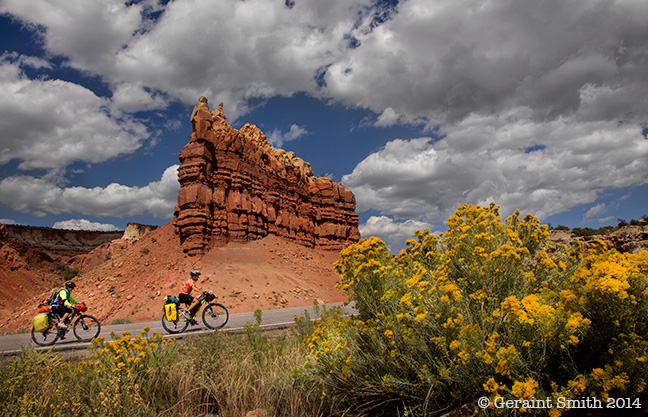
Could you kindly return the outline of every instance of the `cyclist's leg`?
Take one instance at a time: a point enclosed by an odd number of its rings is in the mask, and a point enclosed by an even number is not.
[[[191,297],[193,298],[191,303],[190,303],[188,307],[188,311],[191,313],[193,311],[197,311],[200,300],[197,298],[195,298]]]
[[[74,312],[73,309],[65,306],[62,307],[65,309],[65,313],[62,316],[61,324],[62,323],[63,324],[63,328],[69,323],[71,319]]]
[[[187,306],[189,306],[195,298],[188,294],[180,293],[178,296],[179,303],[184,304]]]
[[[184,303],[185,307],[182,312],[178,311],[178,318],[180,319],[182,315],[186,320],[190,318],[186,308],[190,303],[192,299],[193,298],[189,295],[184,293],[180,293],[178,296],[178,306],[179,306]]]
[[[66,311],[65,312],[65,307],[61,305],[54,305],[56,306],[52,306],[51,311],[52,309],[52,313],[51,317],[52,317],[56,323],[58,325],[62,324],[62,318],[64,315]]]

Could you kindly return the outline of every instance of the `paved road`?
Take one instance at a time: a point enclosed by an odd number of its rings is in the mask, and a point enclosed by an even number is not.
[[[65,340],[59,340],[55,345],[47,347],[41,347],[32,342],[30,333],[9,335],[0,337],[0,354],[5,355],[14,355],[20,352],[23,347],[38,350],[51,350],[58,351],[87,348],[91,343],[79,343],[71,331]],[[188,335],[200,334],[214,331],[205,327],[200,319],[198,325],[189,327],[183,334],[168,335],[161,325],[161,320],[151,322],[135,323],[116,325],[102,325],[100,334],[108,340],[112,340],[109,333],[114,332],[118,335],[127,330],[134,335],[138,334],[147,324],[150,328],[149,334],[156,332],[164,334],[165,338],[172,337],[179,339]],[[312,320],[319,316],[314,310],[313,305],[309,307],[296,307],[263,311],[261,324],[261,328],[270,329],[294,326],[294,316],[303,316],[307,310]],[[232,332],[241,331],[246,323],[256,323],[253,312],[243,313],[230,314],[229,320],[226,326],[219,331]],[[353,314],[355,309],[350,305],[345,307],[342,303],[326,304],[327,309],[338,305],[348,314]]]

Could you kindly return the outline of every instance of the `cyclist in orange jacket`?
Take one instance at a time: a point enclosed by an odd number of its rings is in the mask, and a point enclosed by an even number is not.
[[[190,314],[189,312],[199,304],[199,300],[191,295],[192,289],[201,290],[196,286],[196,282],[201,274],[199,271],[193,270],[190,274],[190,278],[184,283],[180,293],[178,297],[179,302],[186,304],[189,306],[185,312],[186,315]],[[186,317],[190,319],[193,317]]]

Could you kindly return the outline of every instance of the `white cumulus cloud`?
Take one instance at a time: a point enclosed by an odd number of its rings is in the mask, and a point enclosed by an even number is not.
[[[70,220],[56,222],[52,227],[55,229],[76,230],[97,231],[115,231],[119,230],[117,227],[111,224],[104,224],[96,222],[92,222],[88,220],[84,219],[68,219]]]
[[[405,221],[396,221],[386,216],[372,216],[363,224],[359,228],[362,238],[367,238],[371,236],[376,236],[381,238],[393,253],[403,248],[406,240],[413,238],[415,232],[424,230],[433,227],[430,223],[409,219]]]
[[[648,181],[645,163],[648,159],[648,142],[643,138],[640,127],[632,124],[620,125],[613,121],[593,121],[585,123],[573,123],[573,119],[565,118],[543,123],[535,122],[524,116],[529,109],[519,109],[499,116],[472,116],[459,123],[446,128],[446,137],[436,141],[428,137],[409,140],[394,139],[379,151],[371,154],[357,165],[352,173],[343,177],[342,181],[354,190],[360,211],[372,209],[401,218],[412,218],[441,223],[462,203],[472,203],[486,205],[493,201],[500,205],[503,213],[510,213],[516,209],[534,214],[542,218],[565,211],[577,205],[594,202],[602,190],[642,185]]]
[[[127,186],[113,183],[103,187],[88,188],[82,187],[70,187],[64,188],[44,179],[27,176],[10,176],[0,181],[0,203],[20,211],[30,212],[36,215],[71,213],[78,213],[86,215],[122,217],[126,216],[149,215],[164,219],[171,218],[180,186],[177,179],[177,164],[166,169],[159,181],[152,182],[143,187]]]
[[[585,215],[585,219],[590,219],[595,218],[600,216],[607,211],[607,207],[605,203],[600,203],[591,208],[587,211]]]
[[[19,169],[42,169],[55,173],[60,172],[75,161],[100,162],[136,151],[149,136],[146,126],[117,111],[110,101],[77,84],[60,80],[29,79],[22,71],[19,62],[4,55],[0,62],[0,166],[13,159],[20,160]]]
[[[287,142],[296,140],[305,135],[309,133],[306,129],[296,124],[292,124],[288,132],[283,132],[277,129],[272,130],[267,137],[269,142],[275,147],[280,147]]]

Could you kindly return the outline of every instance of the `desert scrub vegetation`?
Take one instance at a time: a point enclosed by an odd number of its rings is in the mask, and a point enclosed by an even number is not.
[[[24,349],[19,356],[9,359],[0,366],[0,376],[6,382],[0,386],[0,416],[197,416],[242,417],[255,409],[259,416],[327,416],[327,399],[322,397],[322,388],[316,381],[293,383],[293,369],[303,364],[307,353],[303,344],[290,334],[271,335],[261,332],[259,325],[248,325],[244,334],[232,335],[221,333],[185,338],[181,344],[164,338],[158,333],[148,334],[150,329],[144,328],[140,334],[133,336],[128,332],[117,335],[113,333],[111,342],[100,338],[94,340],[87,358],[65,360],[53,353]]]
[[[623,227],[628,226],[642,226],[644,227],[648,225],[648,215],[643,215],[638,219],[631,219],[629,222],[624,219],[620,218],[617,219],[617,226],[605,226],[595,229],[587,227],[580,228],[578,227],[571,229],[563,225],[559,225],[555,227],[549,226],[549,229],[557,230],[570,231],[574,237],[579,237],[601,235],[609,235]]]
[[[552,256],[547,255],[548,229],[529,213],[521,219],[519,211],[502,221],[497,205],[483,206],[462,205],[447,222],[448,231],[434,235],[426,231],[417,232],[398,256],[392,256],[381,239],[371,237],[345,249],[335,267],[341,277],[338,285],[356,305],[360,314],[346,319],[335,314],[325,315],[307,342],[312,359],[299,371],[324,382],[326,395],[335,403],[346,405],[353,415],[441,415],[465,406],[483,415],[535,414],[557,416],[568,410],[555,406],[561,401],[595,396],[604,406],[607,398],[631,398],[638,409],[625,410],[633,415],[647,408],[646,379],[648,372],[648,253],[622,254],[601,245],[584,256],[581,246],[563,247]],[[495,398],[507,400],[551,399],[554,408],[538,408],[494,409]],[[479,409],[476,404],[480,397],[489,397],[491,408]],[[603,415],[612,410],[596,409],[590,415]]]
[[[67,265],[59,264],[56,268],[60,273],[63,279],[66,280],[70,280],[74,278],[79,275],[80,271],[78,268],[71,268]]]

